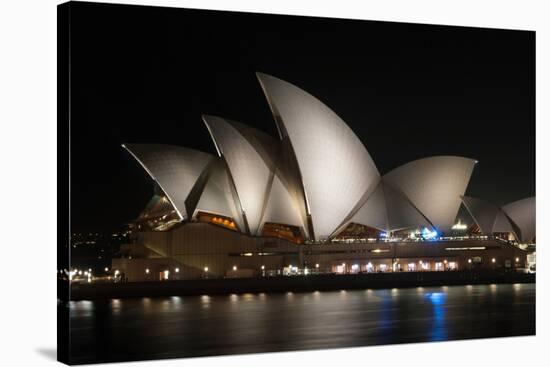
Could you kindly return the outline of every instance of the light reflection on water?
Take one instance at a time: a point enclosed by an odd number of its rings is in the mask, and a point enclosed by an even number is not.
[[[446,311],[445,307],[445,303],[447,295],[445,292],[435,292],[431,293],[427,293],[425,296],[430,299],[433,307],[433,317],[431,335],[431,341],[440,341],[447,340],[447,330],[445,324],[445,315]]]
[[[81,301],[69,303],[72,332],[72,353],[78,362],[110,361],[145,358],[157,358],[330,348],[395,343],[432,341],[513,335],[529,335],[534,333],[535,284],[489,285],[409,288],[381,290],[345,290],[328,292],[212,295],[177,297]]]

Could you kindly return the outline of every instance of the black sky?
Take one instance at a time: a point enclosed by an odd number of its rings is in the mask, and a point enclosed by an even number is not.
[[[289,81],[317,97],[335,111],[355,132],[364,143],[382,174],[411,160],[434,155],[458,155],[478,159],[467,194],[502,204],[535,194],[535,32],[298,17],[147,7],[73,3],[71,14],[72,119],[71,124],[71,199],[73,231],[113,230],[136,217],[152,194],[152,183],[144,171],[121,147],[122,143],[169,143],[216,153],[201,119],[202,113],[215,114],[246,123],[276,136],[276,128],[254,72],[261,71]]]

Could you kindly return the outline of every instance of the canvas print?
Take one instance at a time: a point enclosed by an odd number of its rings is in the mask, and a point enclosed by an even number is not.
[[[58,6],[58,210],[58,359],[74,364],[320,349],[535,335],[536,214],[535,185],[535,31],[512,30],[157,7],[71,2]]]

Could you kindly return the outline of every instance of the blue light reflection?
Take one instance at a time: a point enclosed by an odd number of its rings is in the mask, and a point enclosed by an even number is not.
[[[435,292],[431,293],[428,293],[424,296],[429,299],[432,305],[433,309],[433,321],[431,333],[431,341],[442,341],[448,339],[447,330],[445,326],[445,321],[446,311],[445,306],[447,294],[442,292]]]

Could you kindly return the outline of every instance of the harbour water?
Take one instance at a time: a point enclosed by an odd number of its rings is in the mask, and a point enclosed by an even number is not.
[[[83,363],[134,360],[317,349],[374,345],[527,335],[535,335],[535,283],[404,288],[296,293],[271,293],[151,298],[135,298],[69,302],[72,363]]]

